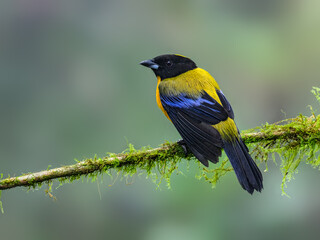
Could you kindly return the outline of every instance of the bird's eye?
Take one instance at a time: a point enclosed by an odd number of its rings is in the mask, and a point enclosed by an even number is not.
[[[174,63],[170,60],[167,60],[166,62],[166,66],[171,67],[173,64]]]

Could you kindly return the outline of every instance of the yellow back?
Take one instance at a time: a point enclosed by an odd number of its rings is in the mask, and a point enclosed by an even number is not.
[[[210,96],[216,100],[221,104],[220,100],[215,90],[220,90],[219,86],[213,77],[205,70],[200,68],[195,69],[191,70],[172,78],[165,79],[159,82],[158,83],[158,87],[161,93],[167,95],[175,96],[180,94],[185,93],[195,98],[201,95],[201,92],[206,91]]]

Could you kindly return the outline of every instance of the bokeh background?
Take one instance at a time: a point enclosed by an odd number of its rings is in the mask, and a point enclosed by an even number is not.
[[[156,106],[155,97],[156,79],[151,71],[138,65],[140,61],[165,53],[179,53],[190,57],[201,67],[209,71],[215,77],[234,108],[238,125],[242,130],[302,114],[310,114],[308,104],[320,109],[310,91],[313,86],[319,86],[320,65],[320,2],[316,0],[271,0],[267,1],[241,0],[167,0],[161,1],[139,0],[78,0],[74,1],[24,0],[0,1],[0,149],[1,173],[12,176],[73,163],[75,158],[79,160],[96,155],[104,156],[106,152],[122,152],[130,142],[138,148],[147,145],[155,147],[167,140],[175,141],[180,138],[175,129]],[[2,192],[4,214],[0,214],[0,239],[136,239],[142,240],[241,239],[314,239],[319,236],[320,212],[320,172],[302,163],[295,180],[288,185],[287,192],[292,198],[281,196],[281,174],[278,166],[270,162],[268,172],[264,173],[264,189],[262,193],[251,196],[241,189],[234,174],[229,174],[221,180],[215,189],[194,177],[197,164],[191,164],[189,172],[183,163],[184,175],[172,176],[172,191],[163,184],[160,189],[146,176],[135,176],[130,182],[113,180],[106,176],[93,183],[84,179],[53,190],[56,202],[45,194],[46,187],[28,192],[23,187]]]

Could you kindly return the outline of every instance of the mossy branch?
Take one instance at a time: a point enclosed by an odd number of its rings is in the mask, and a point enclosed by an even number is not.
[[[168,159],[179,159],[185,157],[183,151],[177,143],[170,144],[165,142],[161,147],[150,149],[135,150],[131,144],[129,144],[129,151],[124,153],[116,154],[111,154],[103,158],[99,158],[95,157],[86,159],[75,164],[33,173],[24,174],[17,177],[11,177],[0,180],[0,190],[8,189],[20,186],[34,186],[38,183],[42,183],[54,179],[59,179],[62,181],[69,179],[71,181],[78,178],[83,175],[89,175],[98,172],[105,172],[111,169],[120,169],[134,174],[135,169],[140,168],[146,170],[149,174],[154,167],[155,167],[157,162],[167,162]],[[187,156],[189,159],[191,156]]]
[[[61,183],[78,179],[82,176],[87,176],[95,178],[99,173],[105,173],[109,174],[112,169],[123,173],[128,176],[136,173],[138,169],[145,171],[148,175],[152,174],[155,169],[161,179],[166,179],[170,188],[170,176],[172,172],[177,171],[179,162],[183,159],[190,160],[196,160],[190,153],[187,157],[178,143],[165,143],[160,147],[152,149],[146,148],[139,150],[134,149],[133,145],[129,144],[129,149],[123,153],[117,154],[111,154],[102,158],[93,157],[79,162],[75,164],[33,173],[24,174],[17,177],[10,177],[0,180],[0,190],[4,190],[21,186],[32,187],[41,186],[42,183],[46,183],[51,184],[53,179],[58,179]],[[295,118],[287,119],[277,123],[269,124],[246,131],[242,133],[243,140],[251,148],[251,153],[258,162],[265,162],[267,171],[267,162],[270,156],[275,160],[275,153],[279,154],[281,161],[281,170],[283,175],[282,188],[289,182],[303,158],[308,163],[315,167],[320,167],[320,157],[318,153],[320,149],[320,115],[316,116],[312,110],[312,117],[307,117],[301,115]],[[221,176],[232,170],[226,159],[222,161],[217,165],[213,165],[208,169],[199,165],[200,171],[198,178],[203,178],[214,186]],[[313,92],[320,103],[320,88],[314,88]]]
[[[160,173],[166,170],[165,167],[169,164],[176,167],[176,163],[182,159],[194,159],[192,155],[185,156],[183,151],[179,144],[175,143],[171,144],[165,142],[161,147],[150,149],[135,150],[131,144],[127,153],[112,154],[103,158],[92,158],[81,161],[75,164],[33,173],[26,174],[16,177],[11,177],[0,180],[0,190],[3,190],[21,186],[35,187],[37,184],[50,181],[54,179],[60,179],[60,181],[76,179],[83,175],[94,174],[98,172],[105,172],[111,169],[117,169],[126,172],[134,173],[137,168],[145,170],[150,173],[153,168],[158,167]],[[308,117],[300,116],[294,119],[288,119],[281,122],[287,124],[266,124],[265,126],[255,130],[249,130],[242,134],[243,140],[248,144],[255,146],[253,149],[253,154],[262,161],[267,161],[267,157],[268,153],[272,153],[280,151],[273,149],[280,148],[292,151],[296,146],[308,144],[319,145],[320,139],[319,116]]]

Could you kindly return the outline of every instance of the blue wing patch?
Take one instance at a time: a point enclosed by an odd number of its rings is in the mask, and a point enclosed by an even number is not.
[[[163,106],[167,113],[171,111],[180,111],[185,113],[190,116],[196,120],[207,123],[213,125],[225,120],[228,118],[228,114],[224,108],[215,100],[209,95],[205,91],[200,97],[196,98],[189,97],[185,94],[181,94],[177,96],[168,96],[160,94],[160,99]]]
[[[202,98],[204,97],[195,98],[191,98],[185,95],[182,94],[178,96],[169,96],[161,95],[161,100],[165,102],[168,106],[172,107],[183,108],[189,108],[202,106],[200,105],[204,103],[215,105],[215,102],[210,102],[209,100]]]

